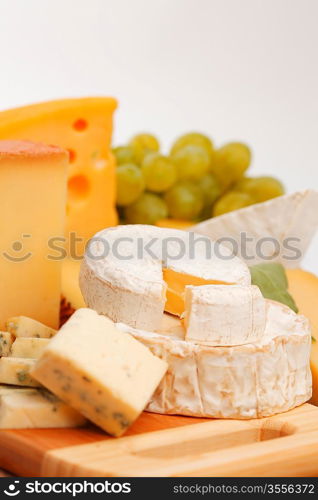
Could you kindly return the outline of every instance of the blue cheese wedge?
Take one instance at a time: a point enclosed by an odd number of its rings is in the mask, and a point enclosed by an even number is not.
[[[12,334],[8,332],[4,332],[0,331],[0,356],[7,356],[10,354],[11,348],[14,338]]]
[[[11,350],[10,356],[18,358],[32,358],[36,359],[40,357],[43,352],[44,348],[47,346],[51,339],[45,338],[19,337],[15,339],[12,345]]]
[[[128,334],[123,333],[117,329],[112,321],[90,309],[78,309],[50,342],[37,362],[32,372],[33,377],[59,397],[107,432],[115,436],[119,436],[124,433],[144,409],[167,370],[167,363],[153,355],[148,348]]]
[[[29,374],[34,365],[36,361],[35,359],[20,358],[10,357],[2,357],[0,360],[0,383],[32,387],[38,387],[41,385]]]
[[[25,337],[46,338],[50,338],[54,336],[57,331],[35,320],[28,317],[22,316],[16,316],[8,319],[6,323],[6,330],[12,334],[16,337]]]
[[[83,426],[86,422],[85,418],[58,398],[45,389],[27,388],[18,388],[11,386],[0,386],[0,429],[7,429],[38,428],[51,428],[74,427]]]

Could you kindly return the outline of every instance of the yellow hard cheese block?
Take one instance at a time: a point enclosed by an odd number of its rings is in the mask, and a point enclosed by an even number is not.
[[[23,337],[46,338],[50,338],[54,336],[56,332],[56,330],[45,325],[31,318],[23,316],[19,316],[15,317],[12,317],[7,320],[5,326],[6,326],[6,330],[16,337]]]
[[[199,277],[177,272],[172,269],[165,268],[163,271],[163,278],[167,285],[166,296],[165,311],[172,314],[179,316],[184,312],[185,308],[184,298],[185,288],[188,285],[197,286],[213,284],[229,284],[224,282],[209,280],[205,280]]]
[[[23,141],[0,141],[0,274],[1,278],[0,291],[0,328],[3,328],[5,320],[9,317],[20,314],[32,317],[54,328],[58,326],[61,288],[61,260],[52,259],[49,245],[52,239],[63,237],[65,225],[66,179],[68,163],[68,155],[66,151],[58,147]]]
[[[53,395],[44,389],[28,388],[4,386],[0,386],[0,429],[7,429],[36,428],[52,428],[75,427],[81,426],[85,424],[85,419],[77,412]]]
[[[286,269],[289,285],[289,291],[295,300],[300,312],[309,318],[312,328],[313,342],[311,356],[311,367],[313,379],[313,396],[311,402],[318,406],[318,304],[317,300],[318,296],[318,277],[311,273],[300,269]]]
[[[62,294],[75,310],[86,306],[79,286],[79,274],[81,263],[81,261],[75,260],[68,258],[63,261],[62,270]]]
[[[75,243],[75,237],[85,241],[98,231],[106,227],[116,225],[117,219],[115,208],[115,170],[114,159],[110,152],[110,146],[112,130],[112,116],[117,104],[113,98],[93,98],[67,99],[36,104],[7,111],[0,113],[0,139],[27,139],[57,145],[67,149],[70,154],[70,163],[68,175],[67,234],[74,233],[70,238],[68,248],[71,254],[82,253],[84,248],[83,241]],[[51,188],[51,178],[46,176],[47,187]],[[56,250],[57,256],[61,252]]]
[[[117,436],[123,434],[139,415],[145,407],[166,371],[167,367],[166,363],[152,354],[150,350],[129,335],[123,333],[116,329],[112,321],[90,309],[78,309],[50,342],[31,373],[42,384],[67,403],[110,434]]]

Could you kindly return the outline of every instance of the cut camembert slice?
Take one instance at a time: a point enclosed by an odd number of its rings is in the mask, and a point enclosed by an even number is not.
[[[164,311],[180,316],[184,310],[184,293],[186,285],[223,284],[233,284],[250,285],[251,281],[250,273],[246,264],[238,258],[233,256],[227,248],[207,238],[189,232],[143,225],[127,225],[103,230],[95,235],[86,252],[80,272],[80,285],[86,305],[116,322],[122,322],[137,328],[156,331],[161,324]]]
[[[186,340],[216,346],[227,346],[240,345],[260,341],[265,330],[266,320],[266,303],[258,287],[253,285],[249,286],[235,285],[228,286],[220,285],[207,285],[203,286],[187,286],[185,294],[185,314]]]

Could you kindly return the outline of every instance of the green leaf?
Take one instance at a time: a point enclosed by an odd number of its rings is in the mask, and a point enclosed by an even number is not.
[[[297,313],[298,309],[296,304],[293,298],[288,291],[288,280],[283,266],[278,263],[263,263],[265,264],[260,264],[250,267],[251,276],[252,280],[252,284],[259,287],[264,297],[285,304]]]

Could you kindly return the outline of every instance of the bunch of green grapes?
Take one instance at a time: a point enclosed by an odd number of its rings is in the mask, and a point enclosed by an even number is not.
[[[183,135],[174,142],[168,155],[160,153],[160,143],[155,136],[145,133],[136,135],[125,145],[113,149],[117,165],[117,206],[123,223],[133,223],[156,224],[162,219],[170,218],[195,222],[213,217],[279,196],[284,194],[284,187],[280,181],[272,177],[247,177],[246,173],[251,163],[251,151],[247,145],[239,142],[232,142],[216,149],[211,139],[206,135],[196,132],[192,132]]]

